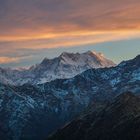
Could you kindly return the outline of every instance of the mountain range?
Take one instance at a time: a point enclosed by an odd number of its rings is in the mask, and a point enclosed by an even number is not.
[[[6,83],[1,81],[0,86],[0,135],[3,140],[30,140],[32,139],[37,140],[46,139],[51,133],[55,131],[59,128],[65,125],[76,118],[91,105],[96,108],[97,105],[106,102],[110,102],[114,103],[113,100],[122,94],[128,91],[132,92],[134,96],[140,96],[140,55],[131,60],[125,61],[116,66],[112,61],[107,62],[107,65],[103,64],[95,68],[86,68],[89,70],[84,70],[75,76],[70,78],[66,78],[52,80],[49,82],[34,82],[31,84],[28,80],[23,84],[14,84]],[[41,65],[45,66],[48,64],[48,59],[44,59],[41,64],[30,68],[29,70],[33,70],[41,66]],[[92,52],[87,52],[82,54],[82,58],[86,55],[96,55]],[[63,53],[60,57],[69,55],[67,53]],[[89,60],[92,64],[94,63]],[[102,57],[99,53],[98,55]],[[39,68],[40,74],[41,72]],[[49,60],[50,61],[54,60]]]
[[[9,69],[11,68],[6,69],[0,68],[0,80],[2,83],[14,85],[22,85],[26,83],[35,84],[39,84],[52,81],[52,80],[59,79],[71,78],[83,72],[88,69],[95,68],[108,67],[115,66],[115,64],[110,60],[106,59],[103,55],[103,54],[90,51],[80,54],[81,53],[71,53],[63,52],[60,56],[53,59],[51,59],[45,58],[40,64],[34,65],[27,69]]]

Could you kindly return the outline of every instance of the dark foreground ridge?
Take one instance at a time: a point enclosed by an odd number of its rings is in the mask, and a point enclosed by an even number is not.
[[[140,140],[140,98],[130,93],[124,93],[117,97],[113,102],[99,108],[93,108],[89,111],[72,122],[60,130],[57,131],[54,135],[50,136],[47,140]]]

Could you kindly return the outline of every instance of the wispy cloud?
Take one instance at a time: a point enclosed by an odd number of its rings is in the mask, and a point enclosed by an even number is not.
[[[14,62],[18,62],[20,60],[18,58],[14,58],[4,57],[0,57],[0,64],[4,64]]]
[[[97,32],[91,31],[86,31],[72,32],[55,34],[50,37],[48,37],[48,35],[43,34],[39,36],[31,37],[20,38],[20,37],[5,38],[5,41],[4,43],[3,41],[4,39],[0,39],[1,45],[2,46],[4,47],[3,52],[7,50],[8,51],[14,51],[17,49],[26,49],[33,50],[47,48],[56,48],[65,47],[69,47],[77,45],[94,44],[103,42],[120,40],[136,38],[140,38],[140,31],[134,30],[120,30],[116,31],[112,30],[114,31],[107,31],[109,32],[103,31],[95,31]],[[11,47],[13,49],[10,49]],[[10,48],[8,49],[5,48]]]
[[[21,60],[25,60],[31,58],[31,56],[27,57],[6,57],[2,56],[1,58],[0,56],[0,64],[4,64],[17,63],[21,61]]]

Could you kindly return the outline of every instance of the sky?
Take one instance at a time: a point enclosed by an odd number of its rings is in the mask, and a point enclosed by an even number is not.
[[[107,58],[112,59],[116,63],[133,58],[140,53],[140,0],[26,0],[0,0],[0,67],[27,67],[34,64],[41,62],[44,57],[53,58],[59,56],[63,51],[72,52],[84,52],[90,50],[104,53]]]

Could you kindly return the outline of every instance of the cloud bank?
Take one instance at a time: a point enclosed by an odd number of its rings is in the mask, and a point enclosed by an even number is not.
[[[64,47],[79,46],[89,44],[93,44],[103,42],[120,40],[140,37],[140,0],[27,0],[29,1],[21,0],[0,0],[0,50],[1,48],[0,57],[0,63],[9,62],[12,54],[13,59],[11,59],[12,62],[16,62],[18,58],[24,57],[28,55],[27,49],[31,53],[38,49],[55,48],[60,48]]]

